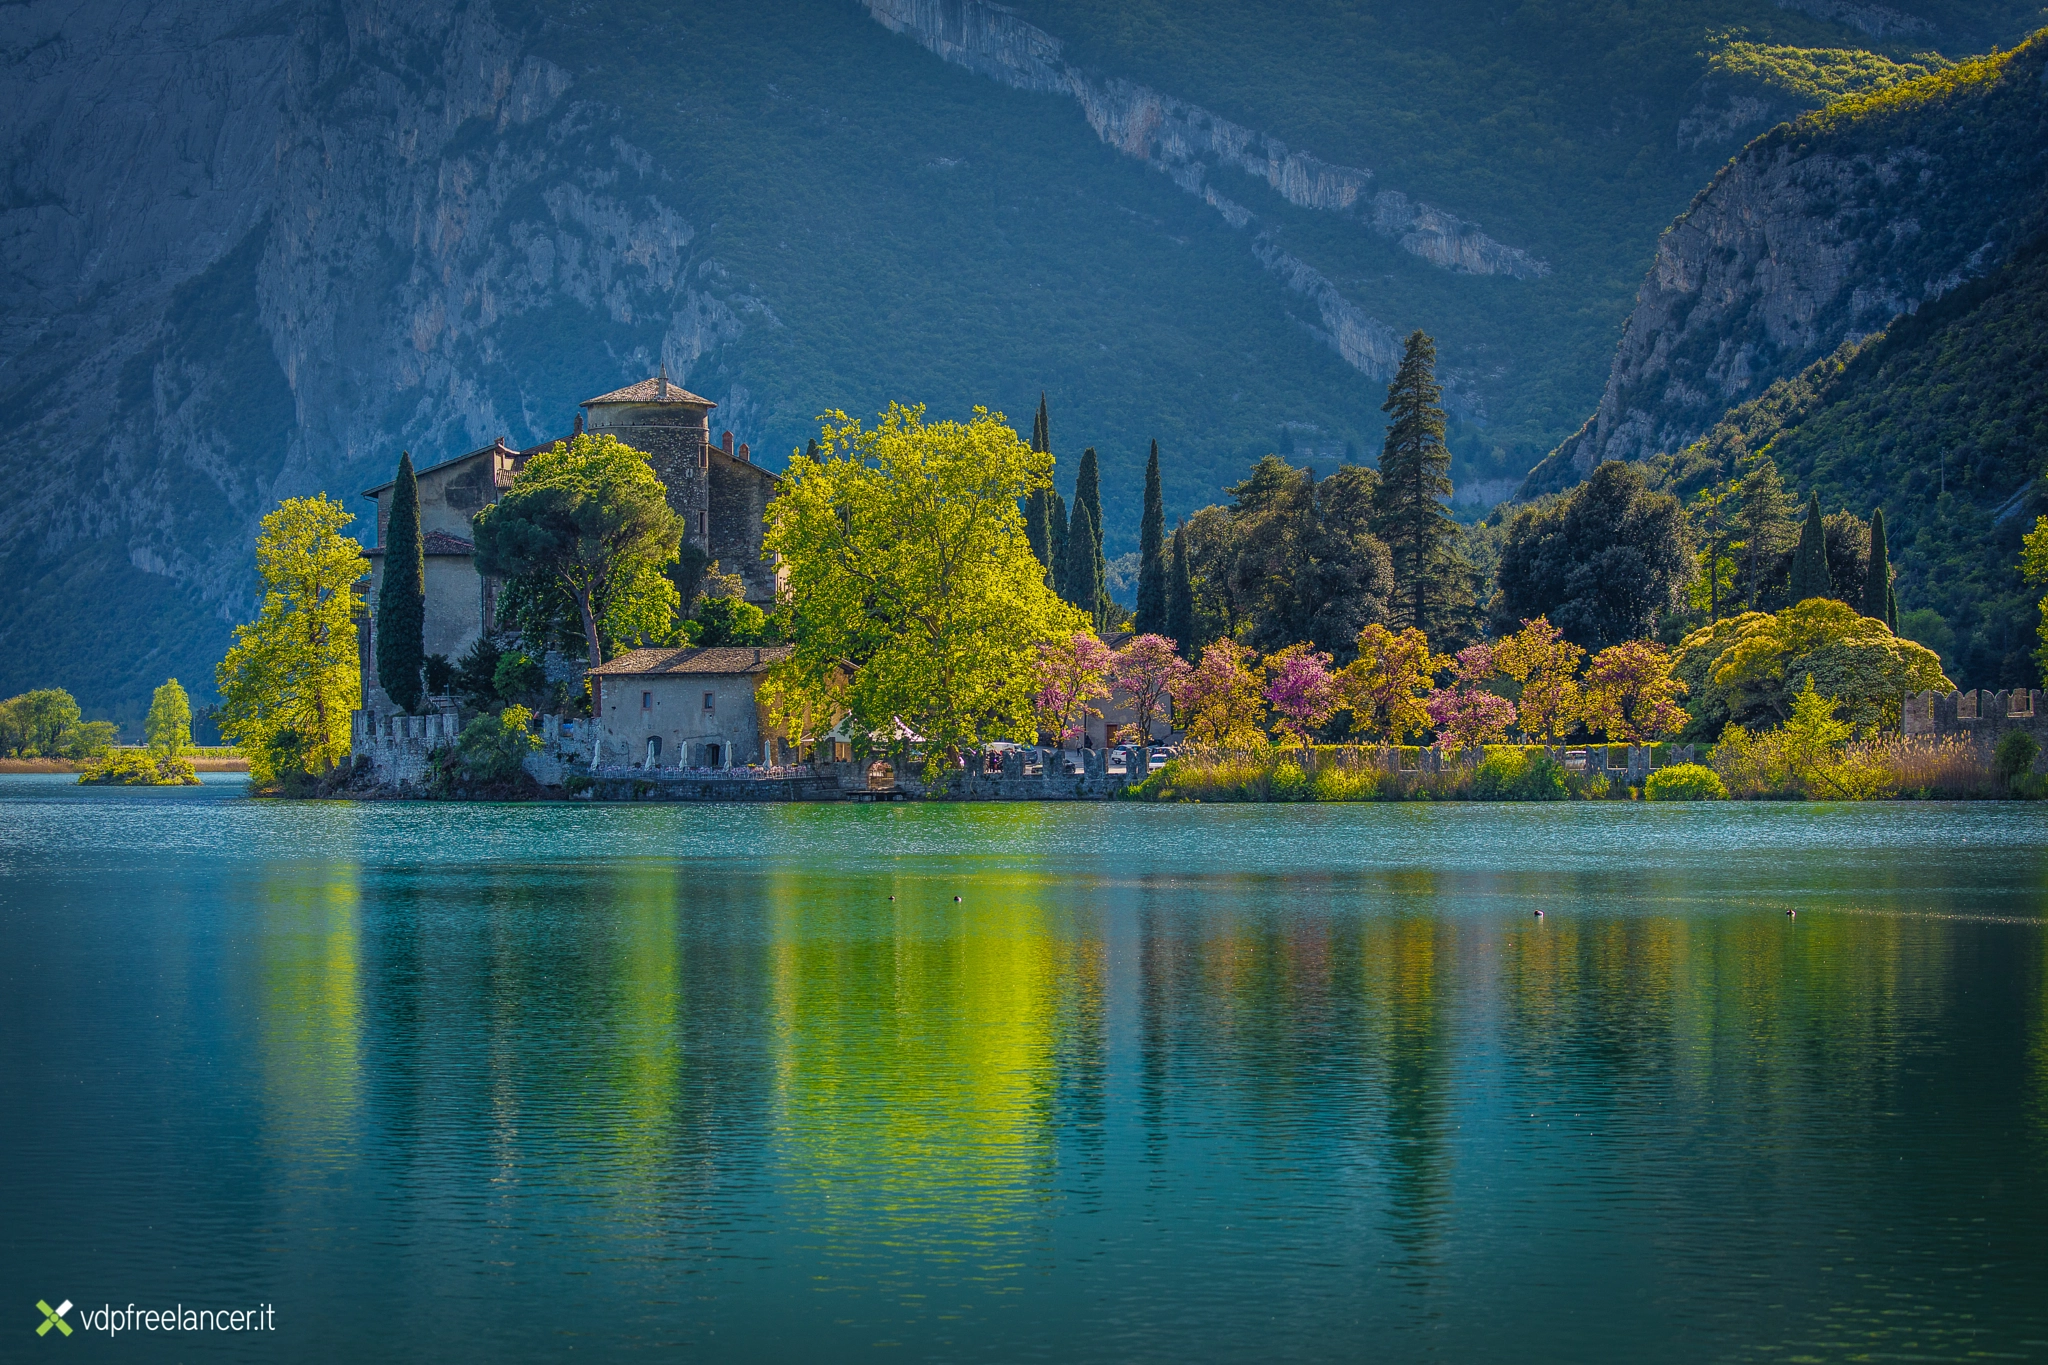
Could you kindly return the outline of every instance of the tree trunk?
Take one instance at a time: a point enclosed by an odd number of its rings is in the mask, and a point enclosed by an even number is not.
[[[571,587],[571,592],[577,606],[585,634],[590,666],[595,668],[604,662],[592,611],[588,592]]]

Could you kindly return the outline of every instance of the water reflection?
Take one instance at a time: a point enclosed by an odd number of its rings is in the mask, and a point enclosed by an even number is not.
[[[1846,834],[1742,811],[1708,853],[1640,853],[1665,827],[1564,829],[1549,811],[1504,834],[1462,812],[359,810],[324,844],[317,809],[291,809],[292,836],[219,832],[243,816],[222,806],[151,853],[94,843],[120,896],[98,895],[75,870],[83,837],[43,853],[16,830],[0,875],[0,948],[27,964],[0,1009],[37,1061],[34,1086],[10,1072],[0,1154],[36,1176],[14,1210],[40,1258],[72,1267],[121,1235],[138,1264],[193,1251],[151,1230],[223,1199],[219,1181],[171,1187],[121,1168],[152,1131],[178,1133],[181,1159],[231,1169],[264,1261],[346,1355],[597,1353],[679,1345],[697,1355],[836,1356],[888,1341],[930,1356],[1652,1358],[2033,1350],[2048,1328],[2037,1290],[2048,1188],[2048,948],[2041,917],[2048,825],[1989,860],[1959,850],[1991,825],[1893,853],[1914,831],[1878,810]],[[118,1090],[72,1083],[107,1052],[114,1020],[136,1052]]]

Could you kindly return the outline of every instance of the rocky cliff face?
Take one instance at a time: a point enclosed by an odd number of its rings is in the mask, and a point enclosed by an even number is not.
[[[1504,245],[1455,215],[1377,185],[1371,170],[1332,164],[1194,104],[1128,80],[1087,72],[1064,62],[1060,40],[990,0],[861,0],[882,25],[913,38],[943,59],[1020,89],[1072,96],[1103,143],[1169,176],[1182,189],[1207,203],[1235,228],[1252,228],[1257,216],[1218,184],[1217,172],[1235,169],[1263,183],[1289,203],[1346,217],[1437,267],[1457,272],[1528,279],[1547,275],[1549,266],[1519,248]],[[1377,379],[1388,378],[1399,364],[1400,342],[1394,330],[1345,298],[1335,283],[1258,231],[1251,247],[1258,261],[1318,308],[1320,336],[1353,367]],[[1474,400],[1451,385],[1450,402],[1465,416],[1480,416]]]
[[[2043,176],[2048,170],[2048,43],[2038,38],[2009,54],[1904,87],[1860,112],[1821,112],[1752,142],[1664,234],[1622,339],[1600,405],[1585,425],[1529,474],[1523,497],[1569,488],[1602,460],[1636,460],[1679,449],[1699,437],[1722,413],[1833,350],[1995,266],[2043,225]]]
[[[445,454],[507,434],[527,440],[567,432],[578,379],[532,355],[537,324],[555,339],[602,334],[621,377],[666,363],[681,377],[761,306],[721,284],[717,263],[693,255],[694,230],[606,109],[577,101],[571,79],[477,5],[350,0],[277,6],[257,0],[155,0],[135,6],[11,6],[0,39],[8,80],[9,186],[0,221],[7,245],[0,294],[0,403],[9,418],[0,457],[12,496],[0,505],[0,538],[19,577],[98,576],[101,593],[165,600],[161,642],[107,648],[132,662],[135,677],[66,678],[84,693],[133,692],[172,671],[204,690],[231,621],[250,612],[247,555],[256,520],[282,496],[377,481],[400,445]],[[0,652],[47,667],[52,644],[78,628],[39,594],[8,605]]]

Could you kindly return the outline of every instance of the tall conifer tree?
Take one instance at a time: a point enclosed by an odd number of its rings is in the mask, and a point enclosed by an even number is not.
[[[1148,460],[1141,525],[1139,581],[1133,628],[1138,634],[1165,633],[1167,610],[1167,568],[1165,560],[1163,501],[1157,443],[1154,439]]]
[[[1390,549],[1397,589],[1391,603],[1398,624],[1422,629],[1425,633],[1441,631],[1464,586],[1465,571],[1454,550],[1460,531],[1444,505],[1454,488],[1448,473],[1451,455],[1445,443],[1446,417],[1440,405],[1442,390],[1434,376],[1436,348],[1430,336],[1418,329],[1406,341],[1403,358],[1382,409],[1392,417],[1379,464],[1380,480],[1375,493],[1373,531]]]
[[[1779,556],[1792,533],[1791,509],[1795,504],[1785,492],[1773,459],[1764,454],[1739,486],[1739,505],[1735,523],[1742,543],[1739,558],[1744,595],[1751,610],[1765,610],[1775,585],[1765,580],[1775,569]]]
[[[1827,561],[1824,527],[1817,492],[1810,492],[1805,519],[1792,563],[1790,575],[1790,599],[1793,604],[1815,597],[1829,597],[1833,588]]]
[[[1053,507],[1057,494],[1049,487],[1031,491],[1025,499],[1024,514],[1027,543],[1046,570],[1048,584],[1057,591],[1062,562],[1060,551],[1063,535],[1056,535],[1053,529]],[[1042,391],[1030,441],[1031,449],[1041,453],[1050,453],[1049,426],[1046,398]]]
[[[1874,510],[1871,522],[1869,558],[1863,600],[1859,608],[1862,615],[1892,624],[1896,612],[1888,556],[1888,543],[1882,509]]]
[[[1191,659],[1195,648],[1194,631],[1194,602],[1184,524],[1177,528],[1172,538],[1169,559],[1170,574],[1166,601],[1165,634],[1173,640],[1182,656]]]
[[[1097,564],[1096,577],[1101,578],[1105,563],[1103,553],[1103,513],[1101,500],[1098,457],[1093,447],[1084,450],[1077,474],[1075,504],[1077,508],[1085,506],[1088,512],[1092,534],[1093,553]],[[1097,611],[1094,605],[1077,602],[1084,610]]]
[[[1050,584],[1055,592],[1059,592],[1067,553],[1069,520],[1065,499],[1055,490],[1049,490],[1047,529],[1051,557],[1048,563]]]
[[[1059,589],[1061,596],[1071,604],[1092,616],[1098,612],[1096,588],[1098,577],[1093,531],[1087,504],[1077,498],[1068,527],[1068,547]]]
[[[417,480],[408,451],[402,453],[383,543],[383,575],[375,621],[375,656],[379,683],[393,703],[409,713],[419,706],[423,689],[424,639],[424,563]]]

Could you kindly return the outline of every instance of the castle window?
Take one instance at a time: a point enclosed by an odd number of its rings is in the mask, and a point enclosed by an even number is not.
[[[707,691],[704,695],[703,707],[706,713],[712,713],[715,709],[715,692]]]
[[[708,536],[708,514],[704,512],[700,512],[699,517],[699,537]]]
[[[652,701],[652,695],[651,691],[643,691],[642,698],[642,709],[647,710],[651,709]]]

